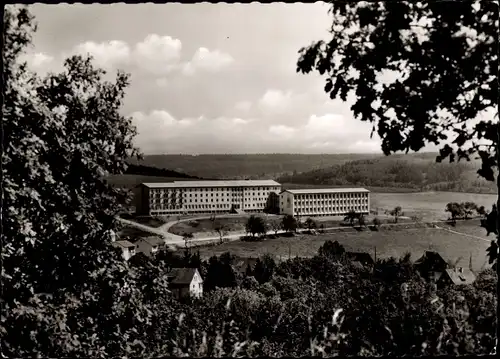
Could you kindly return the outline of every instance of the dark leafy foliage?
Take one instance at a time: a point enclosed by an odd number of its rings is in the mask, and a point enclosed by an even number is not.
[[[267,231],[267,225],[264,220],[263,218],[257,216],[251,215],[253,216],[250,216],[245,226],[246,232],[252,234],[252,238],[256,234],[264,235]]]
[[[111,231],[115,227],[114,218],[127,202],[128,192],[110,187],[104,178],[107,174],[122,174],[127,169],[126,160],[138,154],[132,143],[135,132],[130,119],[122,116],[119,111],[128,81],[128,75],[119,72],[114,83],[102,81],[103,71],[94,68],[90,59],[76,56],[65,60],[65,70],[59,74],[51,74],[42,79],[27,70],[26,65],[18,60],[25,47],[29,45],[34,28],[33,19],[25,7],[5,9],[3,140],[2,167],[3,192],[2,203],[2,285],[0,337],[3,355],[15,357],[45,356],[50,357],[94,357],[136,355],[144,353],[146,337],[156,316],[153,311],[158,304],[154,298],[165,298],[167,285],[158,278],[154,287],[143,293],[138,282],[145,274],[131,270],[122,260],[120,253],[111,246]],[[156,277],[153,270],[149,278]]]
[[[298,227],[298,225],[297,221],[295,217],[291,215],[285,215],[282,220],[282,228],[287,232],[295,232]]]

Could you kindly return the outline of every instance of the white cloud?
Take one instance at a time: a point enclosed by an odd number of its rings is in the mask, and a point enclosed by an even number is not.
[[[137,66],[147,71],[157,74],[162,74],[167,73],[175,68],[179,62],[182,48],[182,44],[179,39],[175,39],[169,36],[160,36],[156,34],[150,34],[141,42],[136,44],[133,53],[134,61]]]
[[[135,112],[131,115],[139,133],[134,142],[145,154],[171,153],[239,153],[291,152],[328,153],[381,152],[379,137],[369,140],[369,132],[361,121],[349,120],[338,114],[326,114],[322,116],[313,115],[309,117],[306,123],[300,126],[293,126],[282,124],[273,124],[253,118],[229,117],[222,117],[210,118],[203,116],[195,118],[176,118],[166,110],[155,110],[148,113]]]
[[[55,59],[51,56],[43,53],[33,53],[27,60],[29,65],[35,68],[40,68],[48,65]]]
[[[252,119],[232,118],[222,117],[211,119],[203,116],[196,118],[188,118],[176,119],[168,112],[164,110],[155,110],[147,114],[135,111],[132,115],[134,124],[137,128],[138,134],[135,139],[136,144],[140,149],[146,153],[163,153],[168,152],[173,153],[214,151],[214,148],[219,149],[224,149],[224,144],[231,143],[237,145],[242,139],[246,137],[245,133]]]
[[[273,114],[286,112],[292,104],[292,91],[284,92],[279,90],[271,89],[265,92],[265,93],[259,101],[259,106],[264,112]]]
[[[234,62],[234,60],[232,56],[217,50],[212,51],[204,47],[200,47],[196,52],[190,62],[184,64],[183,69],[183,73],[187,75],[193,75],[199,70],[211,72],[215,72],[220,70],[228,66]]]
[[[282,136],[286,138],[290,138],[294,136],[296,132],[297,131],[293,128],[285,125],[271,125],[269,128],[269,132],[274,135],[278,136]]]
[[[126,42],[115,40],[110,40],[112,41],[97,43],[90,41],[77,45],[73,50],[73,53],[79,54],[85,56],[89,54],[93,57],[97,66],[105,68],[110,68],[127,64],[130,60],[130,48]]]
[[[19,61],[27,63],[28,68],[32,71],[36,72],[39,74],[43,75],[50,71],[56,71],[60,69],[62,65],[59,61],[55,61],[54,57],[48,54],[41,52],[30,52],[24,54],[20,56]]]
[[[246,112],[250,110],[252,106],[252,103],[249,101],[240,101],[236,103],[234,107],[237,111]]]

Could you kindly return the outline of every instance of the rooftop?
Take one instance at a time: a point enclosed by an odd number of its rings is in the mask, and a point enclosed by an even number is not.
[[[168,277],[172,277],[171,284],[182,284],[189,285],[191,282],[197,270],[196,268],[172,268],[172,270],[168,273]]]
[[[127,240],[120,240],[112,242],[113,245],[116,246],[126,248],[135,247],[135,245]]]
[[[143,238],[139,239],[142,240],[148,243],[153,246],[156,246],[161,245],[164,243],[164,239],[160,237],[156,236],[152,236]]]
[[[280,187],[280,184],[273,180],[207,180],[203,181],[178,181],[158,183],[141,183],[145,186],[151,188],[185,188],[208,187],[237,187],[260,186],[276,186]]]
[[[447,275],[455,285],[465,285],[472,284],[475,280],[475,276],[473,272],[466,268],[455,268],[453,269],[446,269],[445,272]]]
[[[287,189],[282,192],[288,192],[294,194],[313,194],[334,193],[350,193],[354,192],[361,193],[359,192],[365,193],[370,191],[364,188],[324,188],[320,189]]]

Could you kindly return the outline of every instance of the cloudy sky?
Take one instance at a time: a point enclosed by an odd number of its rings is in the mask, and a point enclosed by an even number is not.
[[[73,53],[91,53],[98,65],[112,71],[123,69],[131,74],[131,82],[123,108],[124,114],[132,116],[138,129],[137,144],[145,154],[171,153],[261,153],[282,152],[305,153],[339,153],[380,152],[380,138],[370,139],[371,125],[354,119],[350,111],[350,104],[331,100],[323,91],[324,81],[316,74],[303,75],[295,72],[299,49],[327,36],[329,24],[328,6],[322,3],[310,4],[213,4],[201,3],[193,5],[179,4],[47,5],[37,4],[30,7],[38,23],[38,30],[34,37],[34,45],[27,56],[29,64],[40,73],[59,69],[64,58]]]

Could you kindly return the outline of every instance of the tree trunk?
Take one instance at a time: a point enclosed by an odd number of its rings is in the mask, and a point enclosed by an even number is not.
[[[496,240],[497,245],[500,244],[500,187],[500,116],[497,120],[497,144],[496,148],[497,166],[497,216],[496,222],[497,226],[497,242]],[[496,258],[496,267],[497,275],[500,276],[500,272],[498,263],[499,259],[499,252],[497,249]],[[497,111],[497,116],[499,116],[498,113]]]

